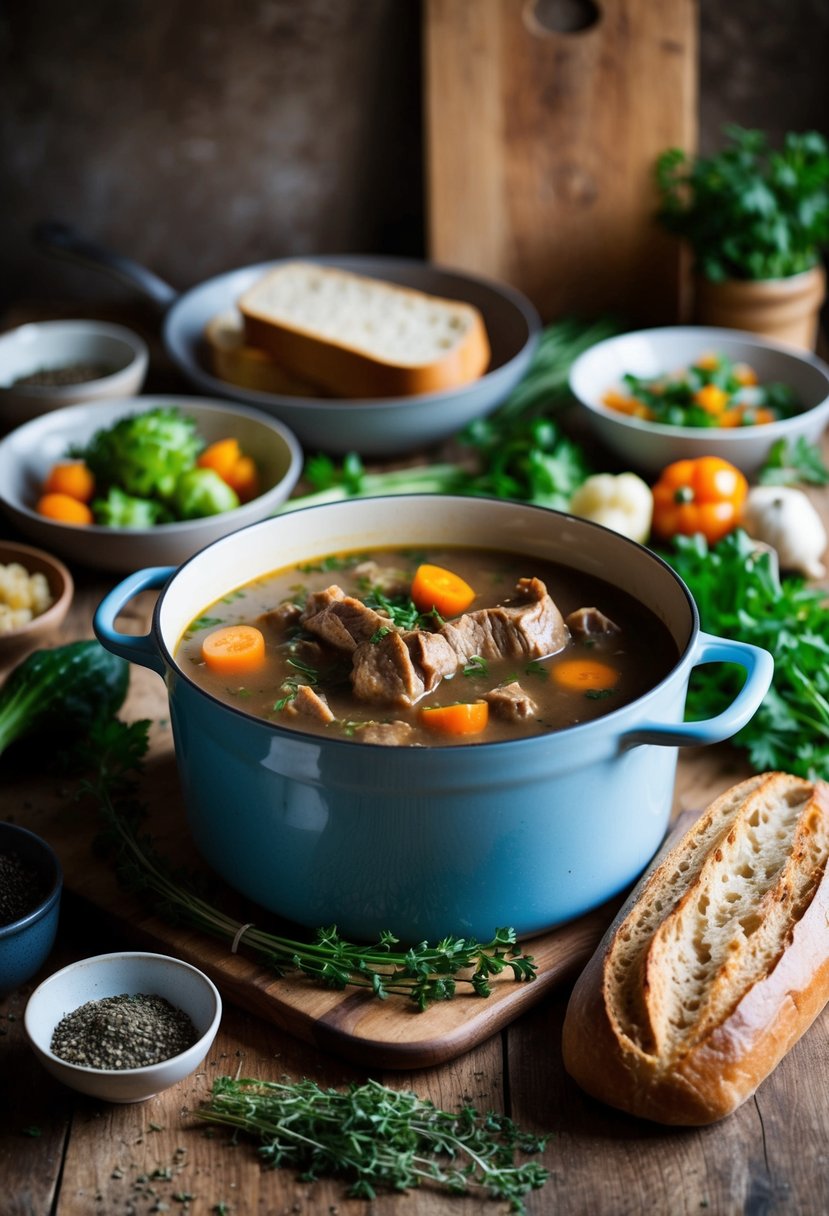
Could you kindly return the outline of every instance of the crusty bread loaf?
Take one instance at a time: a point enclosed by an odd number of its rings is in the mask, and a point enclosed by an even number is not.
[[[757,775],[725,791],[638,884],[575,985],[563,1026],[564,1067],[589,1094],[630,1113],[667,1124],[703,1125],[721,1119],[749,1098],[814,1020],[829,998],[829,785],[776,772]]]
[[[355,398],[390,397],[425,393],[453,388],[481,377],[489,364],[490,348],[482,313],[472,306],[330,267],[297,261],[286,263],[269,272],[237,300],[243,318],[247,344],[266,350],[281,366],[302,379],[325,386],[334,395]]]
[[[246,344],[242,316],[231,308],[211,318],[205,330],[211,372],[219,378],[235,386],[278,395],[312,397],[327,396],[326,390],[299,379],[284,369],[266,352]]]

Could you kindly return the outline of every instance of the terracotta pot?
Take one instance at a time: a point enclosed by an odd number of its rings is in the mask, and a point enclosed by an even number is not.
[[[821,265],[804,272],[782,279],[745,281],[733,280],[717,283],[700,278],[695,282],[695,321],[700,324],[737,329],[756,333],[809,350],[814,350],[817,338],[819,312],[826,293],[825,273]]]

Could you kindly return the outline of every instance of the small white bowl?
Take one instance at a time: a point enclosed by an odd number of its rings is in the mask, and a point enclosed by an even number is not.
[[[262,412],[229,403],[166,394],[77,405],[36,418],[0,440],[0,507],[25,535],[64,558],[94,568],[130,573],[147,566],[178,565],[217,538],[271,515],[289,497],[302,469],[302,451],[295,436],[281,422]],[[162,406],[174,406],[195,420],[199,434],[208,442],[231,436],[238,439],[243,450],[257,462],[264,488],[258,497],[226,513],[133,531],[96,525],[74,526],[43,517],[34,510],[50,466],[65,457],[71,444],[84,445],[98,429],[113,425],[119,418]]]
[[[0,431],[5,432],[47,412],[80,402],[133,396],[139,392],[144,382],[148,366],[148,348],[141,337],[125,327],[95,320],[56,320],[28,323],[0,335]],[[39,371],[65,368],[77,364],[99,366],[109,369],[107,374],[71,384],[42,386],[14,384],[17,379]]]
[[[570,389],[587,413],[591,428],[604,445],[634,470],[654,475],[676,460],[713,454],[729,461],[750,476],[762,466],[772,445],[780,439],[818,441],[829,421],[829,367],[814,354],[741,331],[715,327],[679,326],[636,331],[612,337],[594,345],[575,360],[570,373]],[[763,425],[732,428],[701,428],[669,426],[631,417],[602,404],[608,390],[624,390],[622,377],[627,373],[646,378],[679,371],[705,353],[720,353],[735,361],[749,363],[762,383],[781,382],[791,387],[802,404],[802,411],[790,418]]]
[[[46,1070],[66,1085],[95,1098],[121,1103],[142,1101],[184,1079],[202,1063],[215,1038],[222,1015],[222,1000],[213,982],[198,969],[178,959],[154,953],[126,952],[100,955],[72,963],[43,981],[32,994],[25,1009],[24,1024],[30,1043]],[[68,1063],[53,1053],[50,1046],[55,1029],[62,1018],[87,1002],[125,993],[161,996],[189,1016],[199,1039],[187,1050],[162,1062],[131,1069],[105,1070]]]

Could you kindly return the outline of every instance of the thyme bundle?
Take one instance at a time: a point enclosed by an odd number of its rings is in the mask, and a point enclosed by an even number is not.
[[[318,929],[312,941],[297,941],[242,923],[220,910],[200,893],[196,879],[172,868],[156,851],[150,836],[140,831],[147,810],[138,797],[138,776],[149,745],[149,720],[128,724],[112,717],[95,723],[86,742],[75,749],[75,757],[89,772],[78,792],[93,796],[105,825],[97,844],[114,859],[119,881],[128,889],[146,896],[159,916],[184,923],[253,953],[262,964],[280,976],[295,970],[330,988],[342,990],[351,985],[366,989],[382,1000],[393,994],[407,997],[422,1011],[434,1002],[453,998],[460,984],[479,998],[491,995],[490,978],[507,972],[517,981],[532,981],[537,976],[533,957],[520,953],[514,930],[501,927],[487,944],[468,938],[449,936],[434,944],[424,942],[403,951],[392,949],[399,941],[390,931],[382,933],[378,942],[363,947],[340,938],[335,926]]]

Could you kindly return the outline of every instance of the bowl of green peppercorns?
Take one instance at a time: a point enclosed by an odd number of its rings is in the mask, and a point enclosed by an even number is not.
[[[45,840],[25,828],[6,822],[0,822],[0,995],[5,995],[19,987],[36,974],[51,952],[57,931],[62,884],[62,872],[57,856]]]
[[[25,1008],[24,1023],[29,1041],[46,1070],[65,1085],[93,1097],[116,1103],[140,1102],[183,1080],[201,1064],[215,1040],[223,1010],[220,995],[212,981],[194,966],[170,956],[144,952],[117,952],[81,959],[52,974],[34,990]]]

